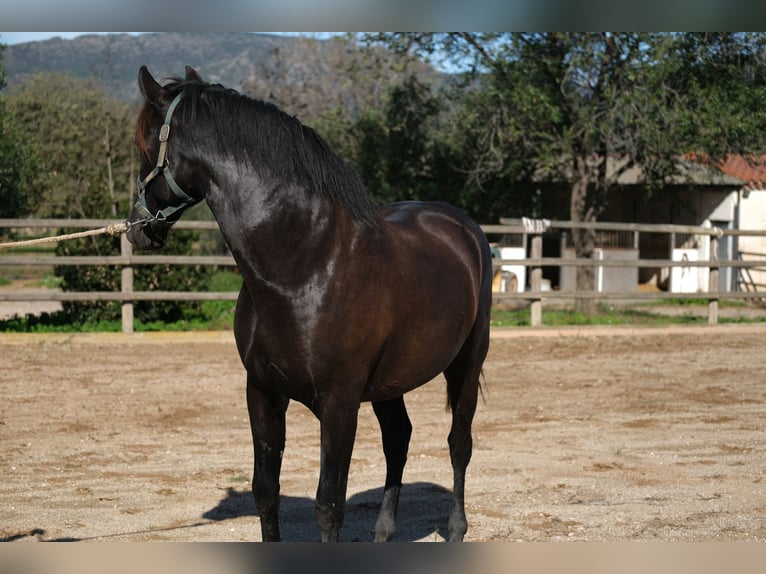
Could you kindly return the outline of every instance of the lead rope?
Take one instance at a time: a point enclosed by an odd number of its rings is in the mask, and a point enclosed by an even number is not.
[[[126,222],[121,222],[108,225],[102,228],[73,233],[50,237],[28,240],[6,243],[0,243],[0,249],[43,244],[84,237],[105,234],[114,237],[118,236],[123,233],[127,232],[131,225]]]

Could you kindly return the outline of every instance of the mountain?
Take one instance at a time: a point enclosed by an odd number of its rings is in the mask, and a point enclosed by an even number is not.
[[[252,78],[258,62],[268,60],[275,50],[288,49],[301,39],[286,36],[240,33],[147,33],[139,35],[117,33],[102,35],[85,35],[70,39],[55,38],[48,40],[6,46],[3,65],[7,75],[6,80],[9,88],[37,72],[57,72],[76,76],[101,78],[111,95],[121,99],[130,100],[139,99],[136,79],[139,66],[146,64],[157,78],[183,74],[185,64],[195,67],[206,80],[219,83],[240,90],[247,81]]]
[[[379,48],[367,56],[359,47],[336,40],[249,33],[173,33],[132,34],[120,33],[83,35],[70,39],[56,38],[7,46],[4,52],[3,65],[9,90],[31,75],[42,72],[55,72],[99,80],[111,97],[131,102],[140,100],[136,74],[141,65],[146,65],[157,79],[183,75],[185,64],[194,67],[206,81],[222,84],[248,95],[272,102],[310,122],[340,104],[353,111],[365,105],[381,105],[380,95],[411,72],[438,88],[446,78],[424,62],[415,62],[405,70],[395,62],[391,53]]]

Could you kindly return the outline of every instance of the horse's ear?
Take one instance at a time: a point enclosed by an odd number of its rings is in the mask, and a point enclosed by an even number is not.
[[[157,107],[161,107],[165,99],[165,90],[154,78],[150,73],[145,65],[140,67],[138,78],[138,83],[140,91],[146,102]]]
[[[198,72],[193,68],[187,65],[186,64],[185,69],[186,74],[185,78],[188,82],[193,80],[198,81],[202,81],[202,79]]]

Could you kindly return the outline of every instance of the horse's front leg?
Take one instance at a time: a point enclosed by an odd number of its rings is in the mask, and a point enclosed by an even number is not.
[[[339,532],[343,524],[344,518],[349,467],[354,444],[358,416],[359,402],[344,397],[326,396],[314,410],[320,421],[321,448],[319,481],[316,498],[316,514],[323,542],[337,541]]]
[[[285,414],[289,400],[284,397],[267,394],[258,389],[253,377],[248,374],[247,401],[254,451],[254,472],[252,484],[253,493],[260,517],[263,541],[280,541],[279,520],[279,480],[285,441]]]

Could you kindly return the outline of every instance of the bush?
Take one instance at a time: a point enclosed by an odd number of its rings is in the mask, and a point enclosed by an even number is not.
[[[134,291],[200,291],[206,289],[212,268],[199,266],[143,265],[134,267]],[[67,291],[121,291],[121,267],[104,265],[100,266],[57,266],[53,272],[62,279],[62,290]],[[135,304],[134,311],[136,320],[143,323],[188,321],[206,318],[202,305],[198,302],[172,301],[140,301]],[[101,302],[63,302],[64,322],[80,324],[106,322],[119,320],[121,316],[121,303],[116,301]],[[120,255],[120,238],[97,236],[59,243],[56,255]],[[193,231],[175,230],[168,235],[166,251],[177,253],[191,253],[193,244],[198,240],[198,233]]]

